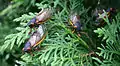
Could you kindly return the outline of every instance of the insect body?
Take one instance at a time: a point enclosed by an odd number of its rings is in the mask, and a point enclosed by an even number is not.
[[[111,21],[109,22],[112,22],[112,20],[115,16],[116,14],[116,10],[113,8],[107,8],[109,9],[105,10],[106,12],[106,13],[103,11],[104,9],[96,9],[94,13],[93,14],[94,18],[95,16],[95,21],[97,26],[104,26],[105,22],[103,18],[109,17],[107,18]],[[99,15],[100,13],[101,17]]]
[[[43,9],[37,14],[39,15],[37,15],[29,21],[27,25],[25,26],[28,26],[32,28],[32,27],[37,26],[39,25],[37,24],[42,24],[43,23],[50,18],[52,14],[52,10],[50,9]]]
[[[82,25],[80,21],[80,17],[79,16],[74,14],[75,15],[71,15],[70,18],[70,20],[69,21],[72,26],[74,30],[73,29],[72,33],[76,32],[79,37],[81,37],[81,34],[84,34],[90,41],[92,45],[93,43],[91,39],[87,33],[88,32],[83,32]]]
[[[75,15],[71,15],[70,18],[70,20],[69,21],[72,26],[74,30],[71,32],[77,32],[78,36],[80,36],[80,32],[82,28],[82,26],[79,20],[80,19],[79,16],[74,14]]]
[[[24,52],[28,52],[32,50],[32,48],[34,48],[35,47],[43,41],[46,35],[44,26],[43,25],[39,25],[38,29],[33,33],[25,45],[23,49]]]

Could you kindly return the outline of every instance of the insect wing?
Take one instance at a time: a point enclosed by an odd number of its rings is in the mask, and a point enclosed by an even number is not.
[[[51,17],[52,13],[52,9],[43,9],[45,10],[41,10],[43,11],[39,13],[36,17],[37,21],[38,19],[37,23],[45,22],[47,20]]]
[[[34,43],[34,47],[38,45],[45,39],[46,33],[46,27],[45,29],[44,25],[41,24],[41,26],[40,24],[37,30],[38,34],[39,34],[38,37],[40,39],[37,39],[35,45]]]

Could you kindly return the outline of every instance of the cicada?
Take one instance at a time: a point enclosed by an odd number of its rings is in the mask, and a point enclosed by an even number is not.
[[[35,17],[30,20],[26,26],[28,26],[32,28],[33,27],[38,26],[38,25],[43,23],[47,20],[50,19],[50,18],[52,14],[52,8],[48,8],[46,9],[42,9]]]
[[[72,33],[76,32],[78,35],[79,36],[80,36],[80,32],[82,28],[82,25],[80,21],[80,16],[79,16],[75,14],[74,14],[70,16],[69,23],[72,25],[73,29]]]
[[[107,10],[104,10],[104,9],[96,9],[94,12],[93,15],[95,17],[95,23],[96,23],[96,26],[99,26],[100,27],[100,26],[104,26],[105,25],[105,22],[103,18],[105,18],[108,17],[109,21],[112,22],[112,19],[114,19],[115,16],[116,15],[116,9],[113,8],[109,8]],[[100,17],[99,14],[103,17]],[[104,11],[106,11],[106,13]],[[104,11],[103,11],[104,10]],[[107,13],[107,14],[106,14]]]
[[[92,44],[93,44],[93,43],[91,39],[85,31],[84,33],[82,26],[83,28],[81,21],[80,20],[80,16],[76,14],[74,14],[70,16],[69,22],[72,26],[73,30],[72,31],[73,34],[75,31],[80,38],[82,33],[83,34],[89,39]]]
[[[44,25],[42,24],[40,24],[37,29],[37,30],[33,32],[28,40],[25,45],[23,49],[21,49],[25,52],[29,52],[33,50],[31,49],[34,49],[44,40],[47,33],[47,32]]]

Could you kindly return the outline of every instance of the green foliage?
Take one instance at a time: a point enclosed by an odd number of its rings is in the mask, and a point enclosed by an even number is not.
[[[4,9],[3,11],[0,13],[0,15],[4,15],[7,14],[7,16],[10,16],[11,15],[13,16],[13,13],[15,15],[18,14],[18,12],[23,12],[24,11],[25,14],[25,9],[26,9],[27,12],[27,9],[29,9],[32,6],[36,5],[34,4],[35,3],[35,0],[31,0],[30,2],[29,0],[12,0],[11,3],[8,5],[8,7]],[[20,10],[22,8],[22,10],[21,11],[17,11]],[[25,9],[23,10],[24,7]],[[22,7],[21,6],[22,6]],[[27,6],[27,7],[26,7]],[[26,7],[26,8],[25,8]]]
[[[3,45],[0,46],[0,52],[5,56],[0,56],[1,57],[5,58],[7,61],[12,55],[13,65],[21,64],[19,65],[24,66],[95,66],[93,65],[97,66],[101,65],[102,66],[111,66],[116,65],[114,66],[119,66],[120,50],[120,43],[119,39],[120,25],[120,15],[119,13],[116,17],[116,22],[114,19],[113,22],[109,22],[108,18],[104,19],[106,21],[107,25],[104,27],[98,28],[95,31],[94,29],[96,29],[96,27],[92,26],[92,22],[93,23],[91,18],[90,16],[89,18],[87,13],[89,9],[85,9],[83,4],[83,0],[42,0],[38,1],[34,0],[28,1],[30,0],[12,0],[13,4],[10,5],[0,13],[0,15],[4,15],[7,14],[6,18],[9,17],[8,19],[12,19],[15,17],[19,17],[19,18],[15,18],[13,21],[13,23],[20,23],[20,25],[17,25],[16,30],[13,34],[10,34],[5,37]],[[22,51],[22,49],[25,44],[27,40],[30,36],[28,34],[30,30],[30,28],[28,27],[24,27],[32,18],[36,16],[37,12],[36,11],[40,10],[43,8],[50,8],[52,7],[53,9],[53,14],[51,18],[43,24],[47,27],[44,28],[47,28],[48,34],[43,42],[40,44],[41,48],[39,51],[33,51],[34,56],[32,56],[28,53],[23,54]],[[87,38],[85,35],[81,34],[81,38],[76,35],[78,34],[72,33],[71,26],[68,25],[68,20],[70,15],[74,13],[78,13],[76,14],[80,15],[80,20],[83,26],[83,31],[85,31],[87,35],[88,32]],[[97,40],[96,37],[93,32],[93,31],[93,29],[96,34],[97,33],[99,38],[103,38],[101,42],[98,38]],[[36,10],[32,8],[34,6],[35,8],[35,4],[38,8]],[[101,46],[100,46],[96,44],[100,44],[97,42],[100,42]],[[94,49],[97,45],[98,49]],[[20,18],[19,16],[21,15],[19,14],[23,14]],[[27,13],[29,14],[24,14],[22,13]],[[13,15],[10,17],[8,16]],[[1,43],[3,41],[2,39]],[[96,52],[96,53],[94,52],[95,50]],[[9,13],[7,12],[10,11]],[[28,12],[31,11],[33,12]],[[93,43],[92,41],[93,39]]]
[[[54,2],[54,14],[51,18],[52,20],[47,21],[45,24],[48,29],[46,30],[49,32],[46,38],[42,44],[40,45],[44,48],[40,50],[42,51],[32,52],[34,53],[34,57],[32,57],[28,54],[25,54],[21,56],[21,59],[25,60],[24,61],[24,62],[20,60],[16,60],[16,62],[21,64],[22,65],[49,65],[54,66],[58,65],[63,66],[69,65],[67,66],[75,66],[92,65],[91,62],[92,64],[91,54],[89,54],[90,50],[89,46],[83,39],[78,37],[77,35],[72,33],[72,31],[68,28],[67,27],[65,23],[66,22],[68,21],[68,17],[70,13],[71,9],[73,11],[79,8],[79,9],[81,12],[80,13],[78,12],[80,14],[84,13],[83,10],[84,10],[83,8],[82,1],[72,0],[63,2],[64,1],[56,0],[52,2],[45,0],[40,3],[35,4],[37,5],[40,10],[44,5],[44,8],[49,7],[51,7],[53,2]],[[26,41],[24,40],[28,38],[28,36],[29,28],[23,28],[24,24],[30,20],[32,18],[36,15],[32,13],[29,13],[29,15],[25,14],[18,18],[17,18],[13,20],[17,22],[21,22],[21,24],[23,24],[21,27],[17,27],[18,33],[7,35],[9,36],[6,36],[4,44],[1,48],[0,51],[6,51],[4,50],[14,51],[18,51],[16,50],[23,47],[22,44],[24,45]],[[60,8],[60,10],[55,10],[55,8]],[[66,3],[70,3],[70,6],[66,6],[69,4]],[[79,4],[75,6],[74,6],[75,4]],[[44,2],[46,3],[48,4],[44,4]],[[69,7],[71,8],[69,9],[68,7]],[[37,63],[39,64],[36,64]]]
[[[93,32],[98,33],[98,37],[102,37],[103,39],[101,40],[107,42],[104,44],[102,44],[102,48],[100,47],[97,48],[100,50],[100,53],[97,53],[98,55],[103,57],[105,60],[104,59],[103,63],[100,63],[104,66],[105,65],[112,65],[116,64],[118,66],[120,60],[117,58],[120,58],[120,52],[119,54],[120,51],[119,46],[120,48],[120,43],[119,38],[120,40],[119,33],[120,27],[119,29],[120,24],[119,21],[120,23],[119,18],[120,20],[119,16],[120,17],[119,13],[116,17],[116,22],[114,19],[113,22],[108,22],[110,21],[106,19],[104,20],[108,23],[107,24],[106,26],[102,28],[99,28]]]
[[[21,33],[17,33],[16,29],[14,28],[17,26],[19,26],[19,22],[17,22],[13,21],[14,18],[19,17],[20,17],[20,15],[29,11],[30,11],[30,8],[34,6],[36,1],[34,0],[29,1],[31,0],[0,0],[0,36],[1,34],[0,39],[0,50],[1,48],[0,53],[0,59],[1,57],[0,62],[0,66],[7,66],[12,65],[14,64],[14,60],[19,57],[20,52],[19,54],[18,51],[22,50],[17,48],[19,47],[15,46],[19,44],[15,43],[18,42],[16,41],[19,36],[17,36]],[[4,39],[6,36],[6,35],[11,34],[11,36],[13,32],[15,37],[13,38],[12,38],[13,36],[5,40]],[[12,46],[11,43],[14,43]],[[23,38],[21,35],[21,39]],[[14,41],[16,42],[12,42],[12,40]],[[10,41],[10,43],[8,42],[7,41]],[[21,30],[23,28],[22,26]],[[23,41],[22,39],[21,43]],[[6,43],[5,42],[3,41],[6,41]],[[19,45],[21,44],[20,42]],[[5,43],[5,45],[3,44]],[[19,48],[21,48],[20,46]],[[11,51],[10,49],[11,47]],[[18,28],[17,29],[18,31]],[[16,34],[18,35],[15,35]]]
[[[12,50],[14,47],[14,49],[18,49],[21,45],[21,44],[26,41],[24,40],[28,38],[28,34],[30,30],[29,29],[28,27],[24,28],[24,26],[28,23],[24,23],[30,21],[30,19],[34,17],[36,15],[32,13],[29,13],[29,15],[25,14],[18,18],[14,19],[15,22],[21,21],[21,23],[22,27],[18,27],[15,29],[19,32],[15,34],[11,34],[5,37],[5,41],[3,46],[1,47],[1,51],[7,50],[5,49]],[[27,18],[26,19],[26,17],[27,17]]]

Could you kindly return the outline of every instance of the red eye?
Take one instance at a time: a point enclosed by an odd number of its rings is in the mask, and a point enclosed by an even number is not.
[[[114,8],[110,8],[110,11],[114,10],[112,9]]]
[[[106,16],[103,17],[106,18]]]
[[[29,47],[26,49],[29,51],[32,49]]]

